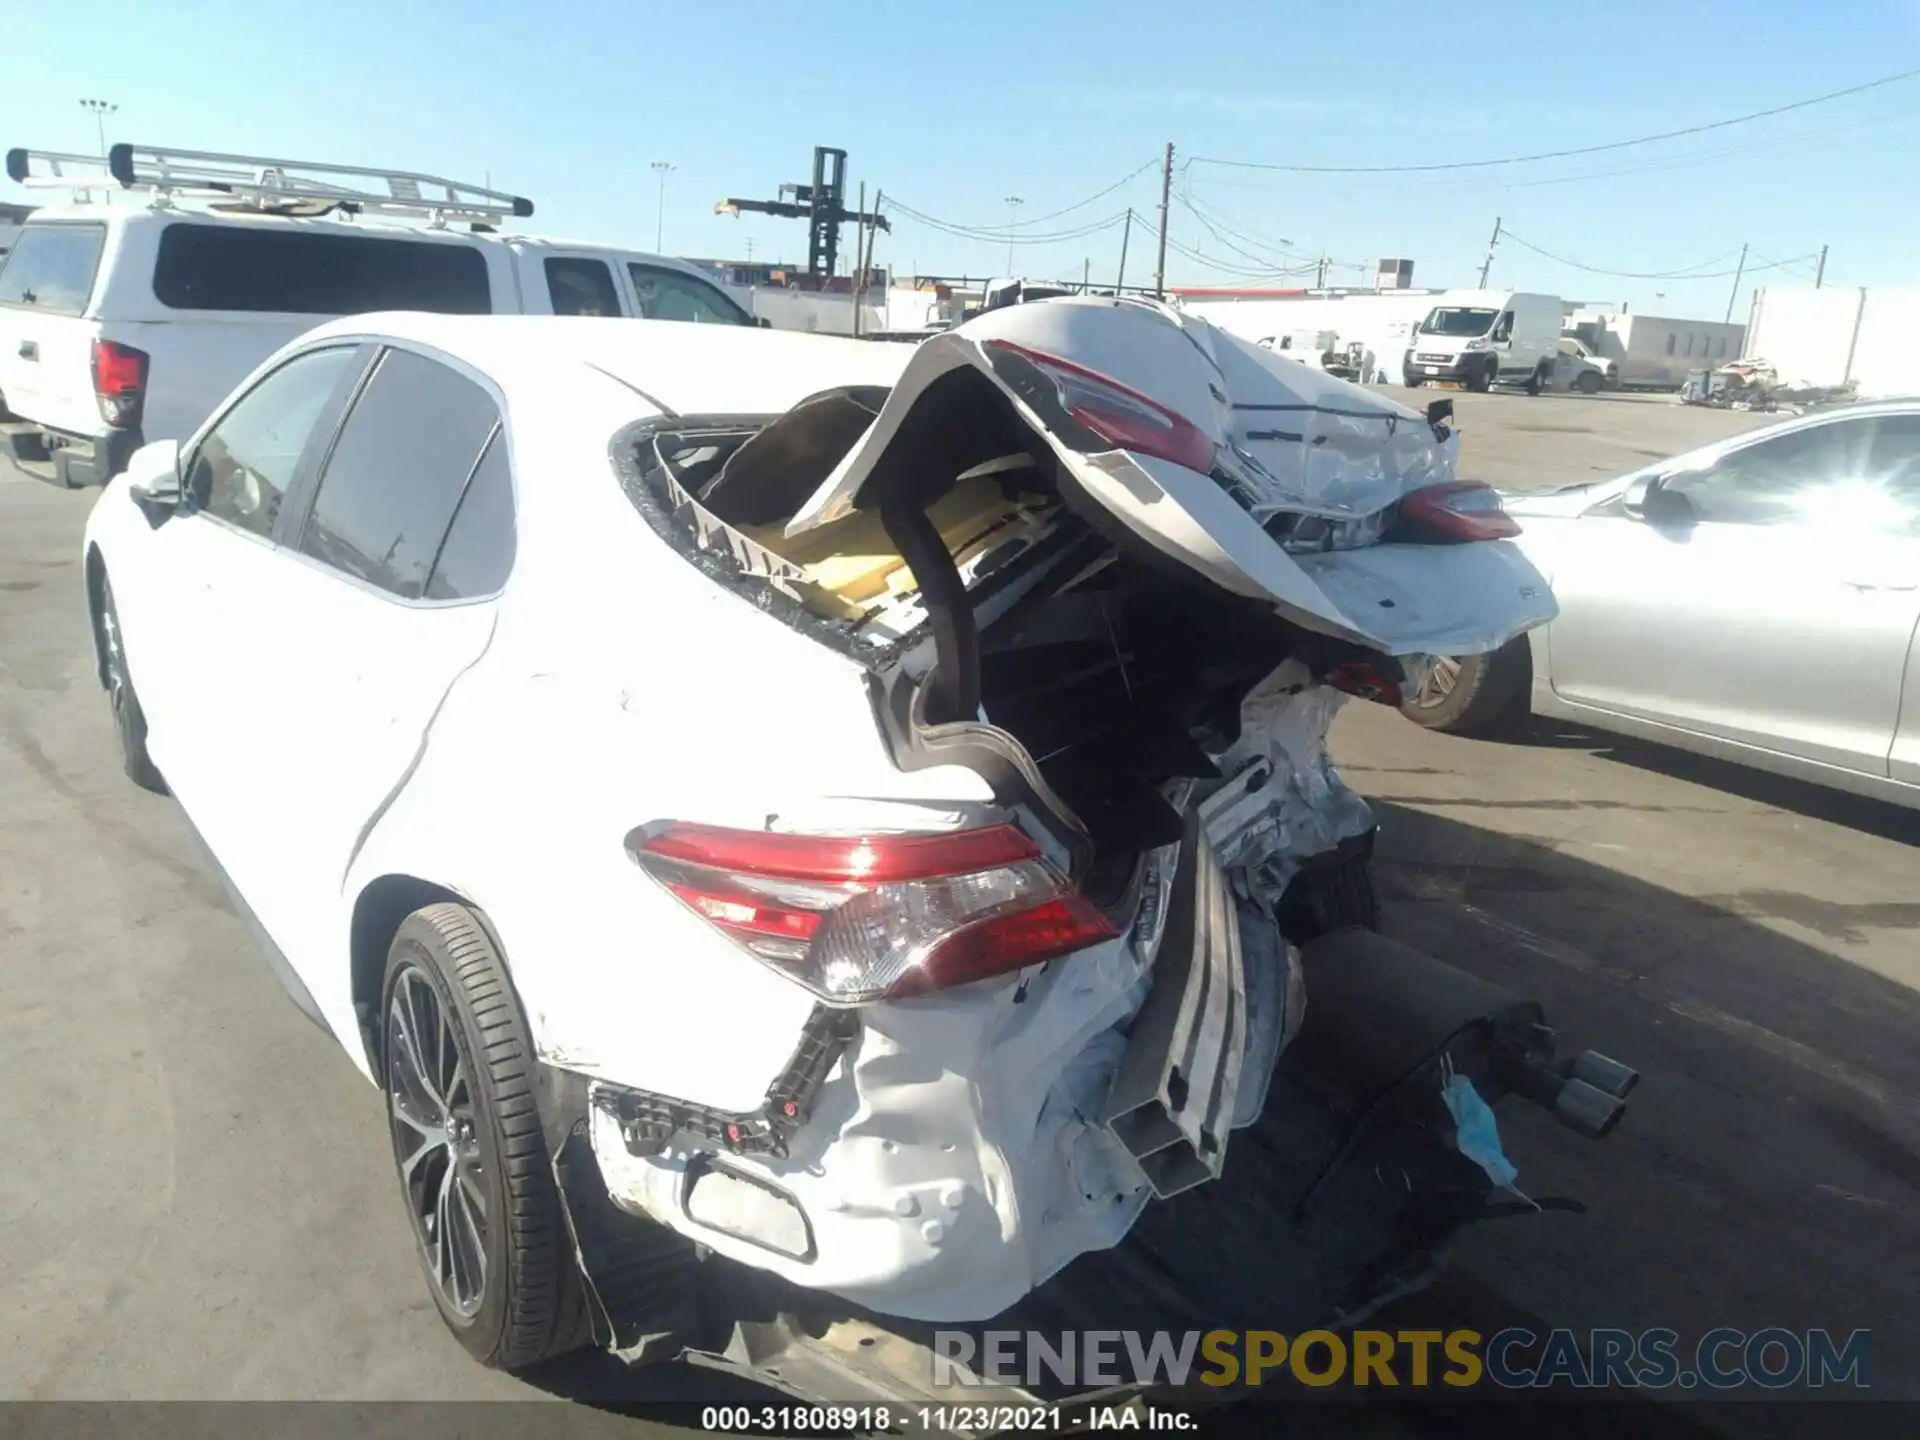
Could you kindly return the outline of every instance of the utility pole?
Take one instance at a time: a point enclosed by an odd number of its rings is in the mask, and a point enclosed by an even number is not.
[[[862,308],[866,278],[864,259],[867,225],[863,217],[856,225],[855,238],[854,265],[855,272],[851,292],[853,314],[852,319],[852,333],[855,339],[862,335]],[[858,213],[866,214],[866,186],[864,180],[859,185],[858,202]]]
[[[1818,289],[1822,287],[1828,250],[1828,246],[1823,244],[1818,258],[1814,288]]]
[[[1083,268],[1082,295],[1088,294],[1090,290],[1090,257],[1083,257]]]
[[[117,103],[101,99],[83,99],[79,102],[83,108],[93,115],[96,121],[96,128],[100,155],[105,159],[107,152],[107,146],[104,136],[104,117],[115,112],[119,107]]]
[[[1010,195],[1005,198],[1009,213],[1009,229],[1006,274],[1011,278],[1014,270],[1014,258],[1015,240],[1012,232],[1018,207],[1024,203],[1023,198],[1015,195]]]
[[[1744,267],[1748,252],[1748,244],[1743,245],[1726,311],[1725,322],[1729,323],[1744,271]]]
[[[663,253],[664,192],[668,176],[676,167],[671,163],[663,161],[651,162],[651,168],[658,177],[658,187],[656,211],[656,253]]]
[[[1329,258],[1324,253],[1317,262],[1316,273],[1316,289],[1325,289],[1327,273],[1329,266]]]
[[[1479,279],[1478,288],[1486,288],[1495,251],[1501,234],[1502,222],[1501,217],[1496,217],[1496,223],[1490,241]]]
[[[1116,298],[1123,293],[1125,272],[1132,219],[1132,214],[1130,206],[1126,212],[1118,271],[1115,288]]]
[[[1156,298],[1164,301],[1166,259],[1171,180],[1174,151],[1174,145],[1170,141],[1166,143],[1163,165],[1162,192],[1159,204],[1159,232],[1155,282]]]

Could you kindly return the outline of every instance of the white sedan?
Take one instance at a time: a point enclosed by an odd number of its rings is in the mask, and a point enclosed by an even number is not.
[[[1412,719],[1438,731],[1485,734],[1527,709],[1910,806],[1920,806],[1920,404],[1890,401],[1816,413],[1712,445],[1620,478],[1542,494],[1508,494],[1504,505],[1523,527],[1517,542],[1553,586],[1561,611],[1554,621],[1492,654],[1441,662],[1404,710]]]
[[[1368,987],[1299,1004],[1316,946],[1378,921],[1367,872],[1372,817],[1327,758],[1325,728],[1348,694],[1397,703],[1406,657],[1497,646],[1553,613],[1490,489],[1455,479],[1449,426],[1152,305],[1066,298],[997,310],[912,348],[730,326],[513,317],[366,316],[324,324],[268,360],[187,443],[142,448],[89,515],[84,560],[99,663],[130,775],[176,794],[297,1002],[386,1093],[395,1163],[439,1313],[478,1359],[520,1367],[595,1335],[625,1355],[689,1330],[696,1276],[708,1254],[884,1315],[938,1323],[996,1316],[1080,1255],[1117,1246],[1147,1205],[1219,1177],[1231,1132],[1253,1125],[1303,1012],[1372,1033],[1399,1013]],[[1612,1128],[1633,1076],[1617,1065],[1561,1074],[1524,1026],[1503,1074],[1589,1135]],[[1450,1175],[1444,1235],[1496,1173],[1454,1148],[1437,1078],[1405,1162]],[[1350,1154],[1387,1250],[1414,1186],[1379,1187],[1364,1145]],[[1357,1291],[1386,1273],[1338,1211]],[[1326,1129],[1300,1126],[1293,1165],[1318,1174]],[[1511,1005],[1450,971],[1466,1006]],[[1452,1057],[1453,1019],[1418,1052]]]

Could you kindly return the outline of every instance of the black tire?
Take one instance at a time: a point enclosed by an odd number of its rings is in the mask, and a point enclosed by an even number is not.
[[[110,582],[103,571],[100,581],[99,634],[104,677],[125,773],[139,787],[157,794],[168,794],[168,786],[147,750],[148,724],[132,682]]]
[[[1490,655],[1462,657],[1446,662],[1459,668],[1450,686],[1429,688],[1406,698],[1402,706],[1403,714],[1425,728],[1456,735],[1484,735],[1503,727],[1525,712],[1531,680],[1529,642],[1523,635]]]
[[[1584,395],[1591,395],[1599,393],[1603,386],[1602,376],[1598,372],[1591,370],[1585,370],[1574,380],[1574,388]]]
[[[1497,370],[1497,361],[1490,362],[1466,375],[1466,385],[1469,390],[1478,393],[1488,392],[1492,387]]]
[[[1531,396],[1539,396],[1547,386],[1548,373],[1543,367],[1536,367],[1525,383],[1525,392]]]
[[[1407,388],[1421,388],[1427,383],[1425,377],[1407,377],[1405,381]]]
[[[493,1368],[521,1369],[578,1347],[591,1337],[584,1296],[536,1102],[537,1061],[528,1028],[496,945],[480,917],[464,906],[443,902],[415,912],[403,921],[389,950],[380,1014],[381,1076],[400,1183],[430,1293],[448,1328],[475,1359]],[[421,1051],[429,1028],[439,1033],[430,1056]],[[462,1243],[436,1248],[436,1239],[458,1232]],[[411,1018],[413,1045],[403,1033],[402,1006]],[[477,1281],[470,1257],[481,1256]]]

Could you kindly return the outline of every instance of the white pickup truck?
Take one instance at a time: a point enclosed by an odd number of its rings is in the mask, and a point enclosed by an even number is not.
[[[332,317],[385,310],[630,317],[750,326],[762,323],[691,265],[646,253],[499,232],[500,224],[532,216],[530,200],[422,174],[116,144],[105,159],[15,149],[6,153],[7,174],[19,184],[72,191],[70,199],[32,212],[0,267],[0,453],[29,473],[71,488],[106,483],[144,442],[188,437],[235,384],[282,344]],[[106,201],[116,188],[138,195],[140,205]]]

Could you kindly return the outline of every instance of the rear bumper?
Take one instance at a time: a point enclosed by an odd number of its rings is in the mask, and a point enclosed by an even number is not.
[[[100,435],[81,435],[28,423],[15,422],[0,429],[7,458],[23,468],[52,466],[52,481],[67,488],[102,486],[124,470],[133,453],[145,443],[139,427],[110,430]]]

